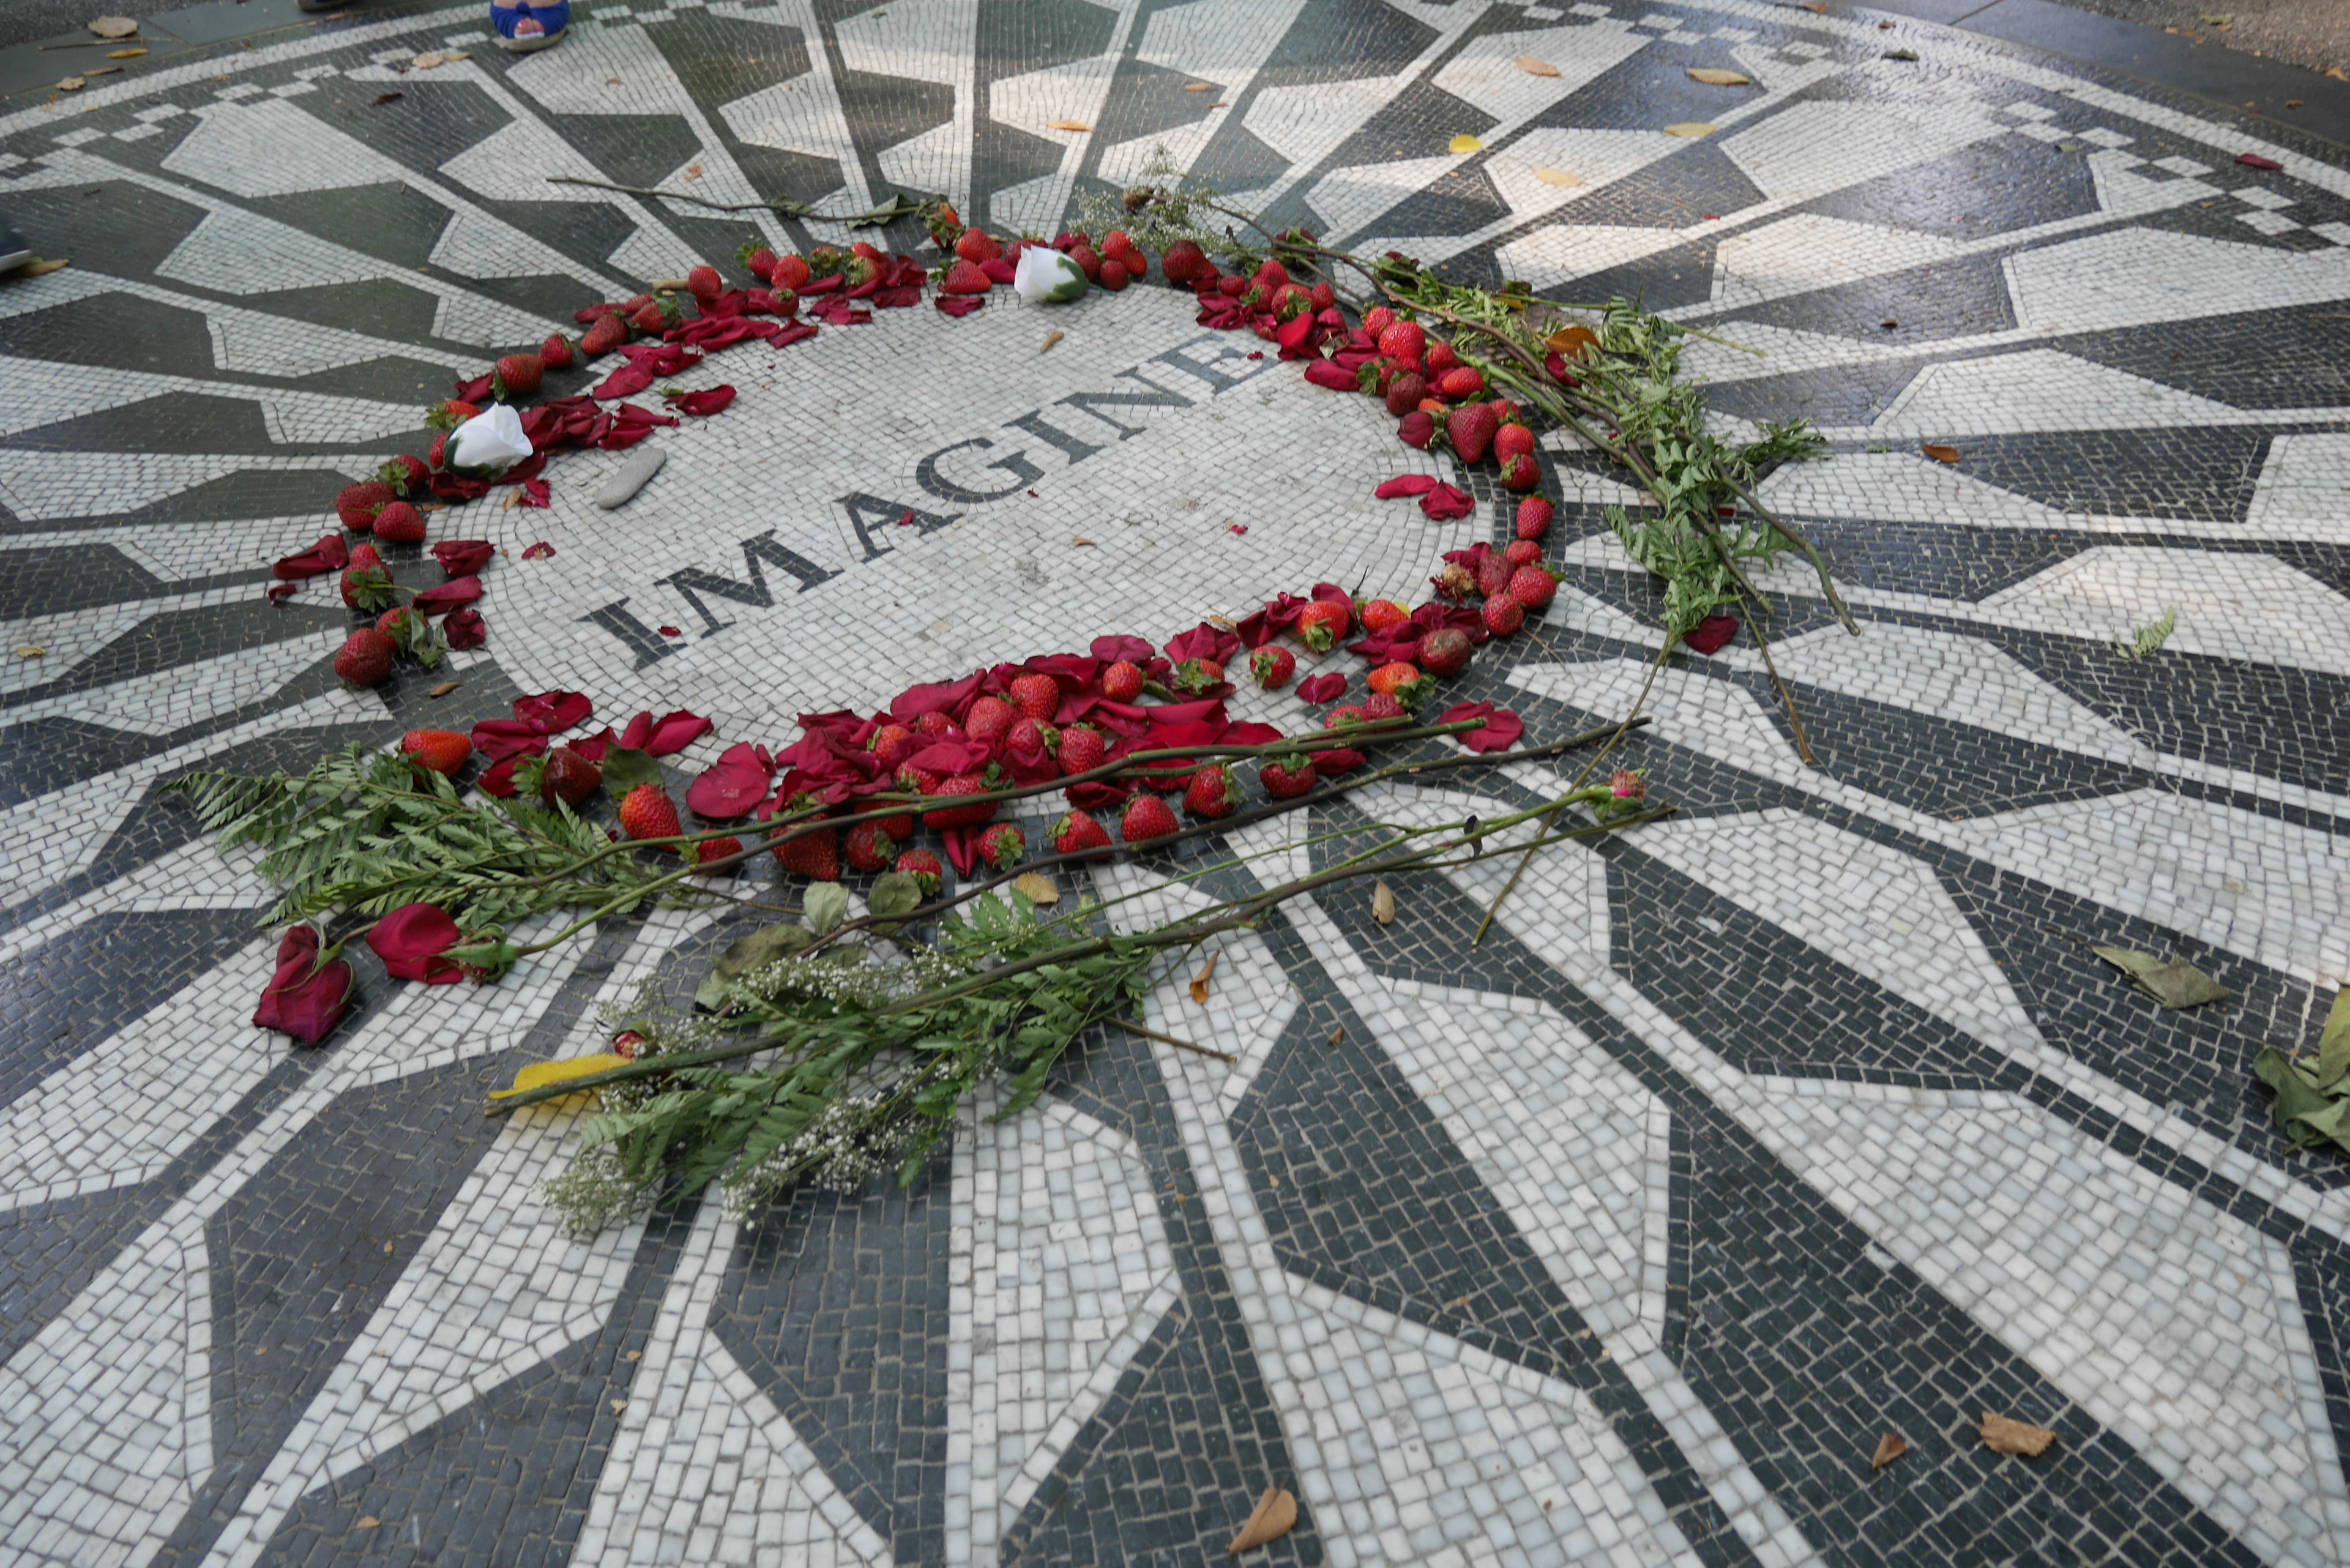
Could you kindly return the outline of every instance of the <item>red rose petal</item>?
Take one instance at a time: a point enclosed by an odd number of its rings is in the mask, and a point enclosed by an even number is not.
[[[1423,496],[1437,488],[1439,482],[1433,476],[1408,473],[1390,479],[1376,488],[1375,496],[1379,499]]]
[[[736,395],[735,389],[731,385],[723,385],[702,391],[687,393],[670,400],[670,408],[681,413],[694,416],[711,416],[722,411],[733,402]]]
[[[436,905],[414,902],[389,912],[366,935],[367,945],[380,956],[391,977],[435,984],[452,983],[463,977],[457,964],[441,955],[463,939],[454,920]]]
[[[1333,671],[1311,677],[1299,682],[1295,690],[1300,701],[1310,705],[1319,705],[1332,701],[1347,690],[1347,679],[1342,674]]]
[[[452,578],[476,574],[489,563],[494,554],[494,546],[486,540],[443,540],[433,545],[430,550],[447,577]]]
[[[416,594],[409,606],[419,614],[428,618],[472,604],[482,597],[483,591],[479,576],[469,576],[450,580],[435,587]]]
[[[1467,516],[1474,510],[1474,501],[1470,495],[1448,484],[1439,483],[1421,498],[1420,508],[1430,521],[1447,521]]]
[[[1483,719],[1482,727],[1451,737],[1471,751],[1482,753],[1509,750],[1523,735],[1523,722],[1511,711],[1486,701],[1459,703],[1445,711],[1436,722],[1449,724],[1471,719]]]
[[[772,781],[772,770],[762,763],[755,748],[745,742],[732,746],[689,786],[685,801],[691,811],[712,820],[729,820],[746,815],[767,795]]]
[[[463,650],[484,646],[486,640],[485,624],[478,609],[467,607],[452,612],[442,622],[442,634],[449,647],[454,650]]]
[[[1330,360],[1316,358],[1308,365],[1304,378],[1310,383],[1328,389],[1342,391],[1357,391],[1355,377],[1350,371]]]
[[[2271,171],[2280,171],[2283,168],[2281,163],[2260,154],[2246,152],[2237,155],[2234,161],[2238,164],[2258,170]]]
[[[515,717],[518,722],[543,723],[549,733],[570,729],[593,715],[592,701],[581,692],[555,691],[515,700],[512,706]]]
[[[953,317],[964,317],[983,307],[984,301],[983,296],[940,296],[934,302],[935,307],[940,313]]]
[[[533,544],[522,552],[521,559],[525,561],[533,561],[553,557],[556,552],[549,542],[540,541]]]
[[[1726,614],[1718,614],[1706,618],[1682,637],[1683,644],[1700,654],[1711,656],[1728,644],[1739,629],[1740,622],[1736,617]]]

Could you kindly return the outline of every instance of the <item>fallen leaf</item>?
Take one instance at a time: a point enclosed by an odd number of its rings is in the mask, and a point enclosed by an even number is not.
[[[2180,1010],[2230,998],[2230,992],[2185,960],[2162,961],[2151,954],[2124,948],[2098,946],[2092,950],[2126,975],[2168,1010]]]
[[[2238,154],[2234,161],[2241,165],[2266,171],[2280,171],[2282,167],[2282,163],[2259,154],[2248,152]]]
[[[1663,127],[1664,133],[1675,137],[1692,140],[1704,138],[1713,133],[1715,126],[1709,122],[1682,122]]]
[[[702,177],[703,171],[702,167],[697,163],[688,165],[686,175],[688,182],[691,182]]]
[[[372,101],[372,106],[380,106],[404,99],[404,93],[394,90],[378,95]]]
[[[451,694],[462,686],[462,681],[449,680],[441,682],[429,689],[428,696],[437,699]]]
[[[393,1251],[393,1242],[387,1241],[384,1244],[382,1250],[388,1255]]]
[[[1228,102],[1220,100],[1208,106],[1211,109],[1227,108],[1231,106]]]
[[[1581,186],[1583,182],[1578,177],[1565,171],[1552,168],[1544,167],[1535,169],[1533,175],[1540,182],[1559,188],[1574,188]]]
[[[2350,81],[2350,73],[2345,73],[2340,66],[2327,67],[2324,73],[2329,78],[2343,81]]]
[[[134,19],[120,16],[103,16],[88,23],[88,30],[100,39],[116,39],[131,37],[137,35],[140,25]]]
[[[86,84],[83,76],[70,76],[57,82],[57,89],[63,92],[77,92],[82,90]]]
[[[1904,48],[1885,51],[1881,57],[1890,60],[1911,62],[1917,62],[1919,57],[1915,51]]]
[[[1280,1539],[1295,1526],[1297,1515],[1296,1502],[1293,1495],[1284,1489],[1267,1488],[1239,1532],[1227,1548],[1227,1555],[1236,1555]]]
[[[86,78],[108,76],[121,73],[125,68],[117,65],[87,70],[83,74]]]
[[[1344,1038],[1343,1025],[1333,1029],[1327,1038],[1327,1044],[1334,1047],[1341,1044]]]
[[[1995,1452],[2037,1458],[2056,1439],[2055,1432],[1986,1412],[1982,1416],[1980,1430],[1985,1445]]]
[[[2318,1087],[2328,1089],[2350,1071],[2350,986],[2345,986],[2338,991],[2322,1031],[2317,1064]]]
[[[613,1399],[608,1402],[612,1412],[616,1416],[624,1412],[628,1407],[629,1401],[622,1399]]]
[[[1210,981],[1221,955],[1220,952],[1211,952],[1205,963],[1190,983],[1190,992],[1196,1004],[1205,1005],[1210,993]]]
[[[1211,613],[1205,618],[1208,623],[1228,631],[1238,630],[1237,624],[1224,616]]]
[[[44,657],[47,650],[41,645],[28,643],[16,646],[15,651],[18,658],[26,659]]]
[[[2215,26],[2226,25],[2231,22],[2231,16],[2224,14],[2199,14],[2199,19],[2207,25]]]
[[[1072,547],[1097,547],[1097,542],[1089,538],[1080,536],[1072,539]]]
[[[1723,86],[1738,86],[1753,85],[1751,78],[1739,72],[1717,67],[1688,67],[1686,74],[1692,79],[1708,85]]]
[[[2295,99],[2285,100],[2284,107],[2290,109],[2299,109],[2303,106],[2303,100]]]
[[[378,1517],[372,1515],[361,1516],[355,1523],[354,1529],[366,1530],[379,1527],[381,1522]]]
[[[1040,872],[1029,872],[1014,879],[1014,889],[1023,895],[1032,905],[1045,906],[1057,904],[1061,895],[1057,885],[1052,877]]]
[[[1372,905],[1372,912],[1375,922],[1383,927],[1391,925],[1396,918],[1396,905],[1393,894],[1384,878],[1379,878],[1375,885]]]
[[[1815,0],[1806,0],[1806,3],[1801,5],[1797,7],[1815,14],[1825,15],[1827,8],[1824,4],[1820,4]]]
[[[635,1362],[641,1359],[642,1354],[641,1350],[633,1350],[625,1354],[623,1360],[629,1362]]]
[[[135,47],[110,51],[104,57],[109,59],[125,59],[142,57],[149,51],[143,47]]]
[[[1057,119],[1047,122],[1047,128],[1064,131],[1083,133],[1089,132],[1092,128],[1087,123],[1072,119]]]
[[[621,78],[613,78],[606,79],[605,85],[618,86],[622,85]]]
[[[1920,451],[1931,460],[1946,464],[1956,464],[1961,457],[1959,450],[1951,446],[1933,444],[1922,444]]]
[[[1471,154],[1482,151],[1483,144],[1480,139],[1472,135],[1461,134],[1451,138],[1448,143],[1448,151],[1461,155]]]
[[[1599,339],[1590,329],[1578,325],[1563,327],[1551,334],[1545,340],[1545,346],[1552,351],[1565,357],[1579,357],[1598,348]]]
[[[503,1099],[543,1087],[564,1083],[624,1065],[629,1059],[611,1053],[531,1064],[521,1067],[509,1088],[491,1091],[489,1098]]]
[[[1880,1470],[1907,1452],[1907,1443],[1898,1434],[1887,1433],[1881,1436],[1871,1460],[1872,1471]]]
[[[1058,329],[1047,333],[1040,348],[1040,355],[1048,351],[1065,337],[1066,334]]]
[[[1898,318],[1887,318],[1880,323],[1880,327],[1888,330],[1897,329],[1898,326]]]
[[[1561,75],[1559,70],[1548,62],[1534,57],[1517,57],[1514,61],[1519,69],[1529,75],[1554,79]]]
[[[1186,85],[1184,89],[1188,92],[1202,92],[1213,90],[1213,84],[1203,82],[1196,82]]]

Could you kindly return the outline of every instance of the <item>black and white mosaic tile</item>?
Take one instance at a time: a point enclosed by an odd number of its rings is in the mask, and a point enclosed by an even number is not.
[[[1312,1564],[2350,1563],[2350,1166],[2282,1146],[2250,1060],[2313,1043],[2350,957],[2350,161],[2269,123],[1931,26],[1739,0],[583,0],[557,48],[506,57],[474,6],[366,6],[0,115],[0,209],[68,269],[0,283],[0,1562],[31,1563],[1194,1563],[1220,1552],[1265,1486],[1296,1494],[1299,1525],[1259,1560]],[[700,1198],[586,1241],[562,1232],[539,1191],[578,1138],[575,1111],[478,1121],[484,1086],[596,1040],[593,1010],[654,975],[683,986],[735,927],[673,910],[532,959],[495,989],[408,990],[363,975],[364,1005],[315,1054],[249,1027],[272,892],[159,788],[197,766],[285,767],[556,688],[591,693],[601,718],[690,707],[731,740],[787,741],[795,719],[1115,630],[1160,637],[1319,580],[1413,601],[1441,552],[1494,535],[1500,509],[1438,525],[1372,485],[1442,465],[1151,286],[1040,316],[998,296],[964,321],[899,310],[776,352],[743,346],[679,379],[741,389],[725,415],[663,433],[668,466],[625,511],[592,504],[619,454],[565,455],[544,511],[478,502],[433,515],[434,536],[490,538],[489,648],[456,658],[457,696],[342,691],[328,662],[350,620],[325,578],[264,607],[267,566],[331,527],[334,491],[421,441],[418,410],[451,379],[694,262],[845,238],[835,224],[547,182],[554,176],[842,209],[934,191],[991,229],[1043,231],[1162,157],[1286,223],[1576,301],[1621,292],[1684,323],[1723,432],[1808,417],[1830,454],[1771,473],[1762,493],[1820,542],[1863,631],[1846,634],[1806,571],[1771,570],[1772,647],[1657,659],[1656,595],[1602,521],[1630,493],[1550,437],[1558,603],[1461,682],[1558,735],[1648,705],[1620,753],[1678,813],[1615,844],[1544,848],[1481,943],[1506,864],[1401,878],[1392,928],[1347,891],[1222,938],[1205,1003],[1170,969],[1144,1022],[1233,1056],[1228,1064],[1123,1034],[1092,1040],[1019,1116],[974,1116],[912,1189],[815,1195],[740,1221]],[[1545,799],[1568,775],[1531,763],[1461,788],[1392,789],[1315,813],[1314,833],[1440,822]],[[2230,987],[2225,1007],[2164,1014],[2097,966],[2082,939],[2185,955]],[[1205,888],[1299,874],[1326,854],[1289,817]],[[1201,898],[1158,861],[1097,874],[1146,919]],[[1972,1432],[1985,1408],[2058,1431],[2038,1460],[1989,1455]],[[1293,696],[1243,691],[1236,713],[1311,724]],[[2168,614],[2176,628],[2149,659],[2112,646]],[[1800,704],[1815,763],[1798,761],[1778,681]]]

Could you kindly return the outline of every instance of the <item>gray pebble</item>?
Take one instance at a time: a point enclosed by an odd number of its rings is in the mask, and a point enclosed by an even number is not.
[[[607,482],[597,497],[597,504],[603,509],[616,509],[625,504],[660,470],[666,460],[666,447],[648,443],[636,452]]]

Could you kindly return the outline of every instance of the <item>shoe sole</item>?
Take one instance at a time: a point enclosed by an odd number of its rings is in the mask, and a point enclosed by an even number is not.
[[[521,54],[534,52],[548,47],[560,41],[567,29],[535,38],[499,38],[500,45],[507,51]]]

